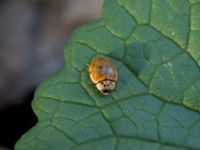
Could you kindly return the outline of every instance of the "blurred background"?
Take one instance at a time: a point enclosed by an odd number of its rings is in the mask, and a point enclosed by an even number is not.
[[[98,20],[102,13],[103,0],[22,0],[0,0],[0,150],[12,150],[16,141],[20,138],[20,136],[33,126],[38,121],[31,109],[31,102],[35,89],[40,83],[43,80],[50,75],[63,68],[64,64],[64,46],[70,37],[70,35],[79,25]]]

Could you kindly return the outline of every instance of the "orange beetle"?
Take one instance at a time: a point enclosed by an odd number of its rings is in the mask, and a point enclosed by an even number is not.
[[[115,67],[111,61],[107,59],[100,57],[96,57],[91,63],[89,67],[89,73],[91,81],[95,84],[97,89],[104,95],[109,95],[115,89],[117,78],[117,71]]]

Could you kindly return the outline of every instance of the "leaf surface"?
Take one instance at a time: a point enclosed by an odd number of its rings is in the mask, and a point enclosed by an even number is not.
[[[200,0],[184,0],[180,1],[176,0],[106,0],[102,19],[94,23],[86,25],[75,31],[70,41],[67,45],[65,51],[66,64],[64,69],[52,77],[46,80],[37,90],[33,103],[33,109],[40,121],[18,141],[15,147],[16,150],[65,150],[69,149],[100,150],[106,149],[111,150],[125,150],[129,149],[142,150],[200,150],[200,53]],[[90,64],[91,60],[96,56],[102,56],[111,59],[117,67],[119,77],[116,89],[111,96],[101,96],[91,83],[86,64]]]

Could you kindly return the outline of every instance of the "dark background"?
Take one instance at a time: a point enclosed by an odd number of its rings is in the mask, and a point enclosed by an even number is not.
[[[103,0],[23,0],[0,0],[0,150],[13,149],[15,143],[20,137],[24,133],[34,125],[38,121],[31,109],[31,101],[32,101],[35,89],[43,79],[61,69],[64,65],[64,58],[63,54],[64,46],[69,38],[74,29],[82,24],[96,20],[101,16],[101,12]]]

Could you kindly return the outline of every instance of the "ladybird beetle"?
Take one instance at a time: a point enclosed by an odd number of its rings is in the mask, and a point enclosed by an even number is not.
[[[116,68],[110,60],[100,57],[96,57],[98,58],[93,59],[89,67],[89,73],[91,81],[96,85],[97,90],[99,90],[103,95],[107,95],[111,94],[111,93],[115,88],[117,80],[117,72]]]

